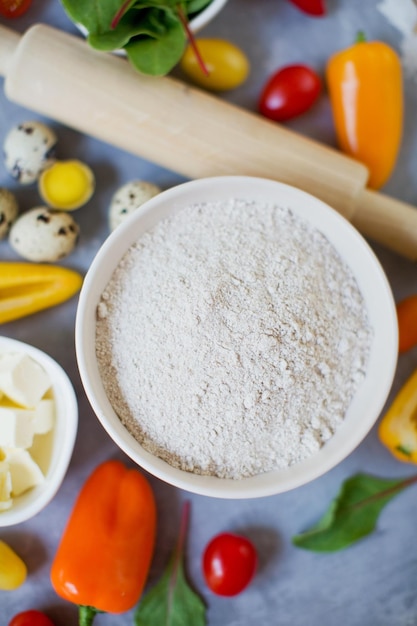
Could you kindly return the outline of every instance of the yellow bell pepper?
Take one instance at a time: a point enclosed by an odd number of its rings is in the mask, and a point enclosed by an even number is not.
[[[25,564],[22,559],[18,556],[10,546],[3,541],[0,540],[0,589],[8,591],[16,589],[21,586],[26,579],[27,573],[27,569]]]
[[[391,452],[397,459],[407,462],[417,463],[417,368],[399,391],[387,412],[382,419],[380,423],[378,432],[380,440]]]
[[[338,143],[342,151],[365,164],[370,172],[368,186],[373,189],[378,189],[387,181],[396,163],[402,137],[403,123],[403,87],[401,63],[397,53],[388,45],[379,41],[365,41],[361,33],[355,44],[331,56],[327,64],[326,77]]]
[[[81,275],[74,271],[63,267],[30,263],[0,262],[0,324],[14,320],[34,313],[41,310],[58,304],[68,299],[78,292],[81,287],[82,281]]]

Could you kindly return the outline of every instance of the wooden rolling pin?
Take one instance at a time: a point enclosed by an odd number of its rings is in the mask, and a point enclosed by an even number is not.
[[[41,114],[190,178],[224,175],[249,175],[275,179],[300,188],[322,199],[350,220],[364,235],[413,260],[417,260],[417,209],[399,201],[366,189],[368,174],[366,167],[335,150],[302,136],[279,125],[169,77],[160,78],[138,75],[124,58],[92,50],[84,40],[39,23],[32,27],[22,36],[0,25],[0,74],[5,76],[5,93],[9,99]]]

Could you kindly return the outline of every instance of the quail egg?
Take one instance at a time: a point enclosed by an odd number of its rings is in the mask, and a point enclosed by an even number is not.
[[[20,124],[12,128],[6,136],[3,147],[4,151],[5,166],[10,175],[20,183],[25,185],[33,183],[38,180],[41,173],[54,162],[53,156],[57,140],[55,133],[47,126],[41,122],[37,121],[28,121]]]
[[[79,232],[79,226],[69,213],[52,211],[45,207],[36,207],[21,215],[15,222],[10,230],[9,241],[13,249],[21,256],[27,260],[37,262],[53,262],[63,258],[72,252],[78,240]]]
[[[5,188],[0,188],[0,239],[3,239],[8,233],[13,223],[17,218],[19,210],[17,200],[12,192]]]
[[[87,202],[91,197],[94,191],[95,185],[95,177],[90,167],[78,160],[68,160],[66,161],[57,161],[42,173],[39,180],[39,193],[46,204],[52,208],[64,210],[73,210],[79,208]]]
[[[161,192],[160,188],[154,184],[146,181],[136,180],[127,183],[118,189],[113,196],[109,209],[109,222],[110,230],[113,231],[125,218],[139,207],[145,202]]]

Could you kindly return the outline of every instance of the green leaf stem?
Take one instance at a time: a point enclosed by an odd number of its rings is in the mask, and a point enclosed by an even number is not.
[[[135,626],[185,626],[205,626],[206,622],[205,613],[206,609],[202,600],[190,587],[186,579],[184,568],[184,547],[189,515],[189,502],[186,502],[183,507],[181,526],[177,546],[161,579],[141,600],[136,610],[134,617]]]
[[[404,479],[384,479],[360,473],[344,481],[339,493],[331,503],[327,511],[317,524],[307,531],[292,538],[293,544],[301,548],[317,552],[331,552],[341,550],[373,532],[380,514],[382,510],[389,501],[404,489],[417,481],[417,476]]]

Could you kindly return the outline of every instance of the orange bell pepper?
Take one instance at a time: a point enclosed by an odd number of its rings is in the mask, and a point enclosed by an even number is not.
[[[404,353],[417,345],[417,293],[406,298],[396,305],[398,323],[399,337],[399,353]]]
[[[356,43],[350,47],[333,55],[328,61],[326,69],[326,77],[338,143],[342,151],[365,164],[369,169],[370,174],[368,186],[374,189],[380,188],[388,179],[396,163],[402,137],[403,123],[403,87],[401,63],[397,54],[390,46],[380,41],[367,42],[360,34]]]
[[[69,519],[51,567],[51,583],[57,594],[67,600],[79,605],[79,626],[90,626],[97,612],[122,613],[128,611],[136,604],[141,594],[147,578],[153,554],[156,530],[156,508],[153,493],[147,479],[136,469],[128,469],[120,461],[107,461],[97,467],[83,486]]]

